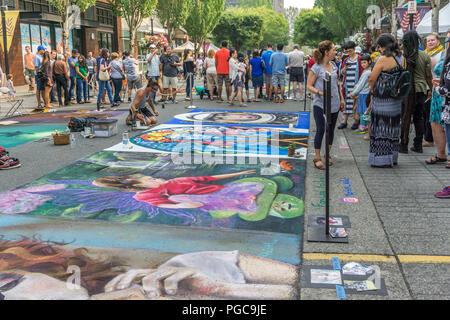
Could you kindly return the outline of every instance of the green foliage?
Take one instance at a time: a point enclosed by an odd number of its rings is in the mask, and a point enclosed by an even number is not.
[[[131,52],[135,52],[135,39],[137,30],[142,23],[143,19],[152,16],[152,11],[156,6],[158,0],[142,0],[138,1],[134,0],[107,0],[113,7],[115,15],[119,16],[124,18],[129,28],[130,34],[130,40]]]
[[[307,10],[302,10],[295,21],[294,26],[294,41],[300,45],[317,46],[321,41],[326,40],[333,40],[335,37],[333,33],[329,31],[329,29],[325,27],[324,23],[325,17],[324,11],[320,8],[315,7],[315,8]]]
[[[262,34],[263,20],[259,14],[252,12],[255,11],[241,8],[229,8],[223,14],[212,34],[215,39],[216,43],[221,43],[223,39],[230,41],[233,47],[238,50],[256,47],[263,39]]]
[[[225,11],[212,33],[217,44],[224,40],[229,40],[233,46],[238,50],[252,49],[265,46],[268,42],[275,43],[282,43],[287,44],[289,41],[289,22],[283,15],[265,7],[260,7],[256,8],[230,8]]]
[[[193,41],[196,49],[195,55],[197,54],[198,46],[203,43],[210,32],[215,28],[218,23],[220,18],[223,13],[224,9],[225,0],[195,0],[189,10],[189,15],[183,25],[183,27]]]
[[[345,38],[365,28],[368,17],[367,8],[371,5],[377,5],[381,7],[384,12],[389,12],[391,4],[393,0],[315,0],[315,6],[322,9],[326,18],[322,24],[326,29],[334,35],[334,40],[342,41]]]
[[[263,19],[262,36],[262,40],[258,47],[264,47],[268,43],[279,43],[288,44],[289,40],[289,23],[287,19],[281,14],[271,9],[268,9],[264,7],[260,7],[253,10],[256,13]]]
[[[156,11],[158,17],[163,26],[168,30],[168,40],[170,44],[172,43],[175,31],[175,29],[181,28],[184,25],[194,1],[196,0],[158,0]]]

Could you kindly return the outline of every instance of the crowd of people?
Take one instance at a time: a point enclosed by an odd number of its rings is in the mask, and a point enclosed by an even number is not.
[[[370,133],[363,138],[371,143],[367,162],[373,167],[390,168],[398,165],[399,152],[406,154],[410,151],[421,154],[424,147],[436,147],[436,155],[424,161],[428,165],[434,165],[438,163],[445,163],[446,168],[450,169],[450,85],[450,29],[445,40],[446,48],[441,45],[439,34],[431,34],[426,39],[426,49],[422,50],[422,40],[416,31],[410,31],[405,34],[401,44],[390,34],[383,34],[376,40],[377,47],[368,52],[359,51],[353,41],[345,42],[343,55],[337,55],[336,46],[330,41],[321,42],[309,62],[309,72],[307,80],[307,88],[313,95],[313,112],[317,130],[314,143],[315,147],[314,166],[323,170],[326,166],[321,156],[322,142],[325,132],[323,81],[328,71],[331,75],[331,98],[330,149],[333,143],[334,133],[340,111],[344,114],[338,129],[346,129],[349,117],[353,116],[354,121],[351,129],[358,134]],[[447,187],[434,195],[439,198],[450,198],[450,187]],[[411,148],[409,148],[410,123],[414,124],[415,136]],[[332,158],[324,160],[332,164]]]
[[[248,55],[228,47],[227,41],[223,41],[221,48],[217,52],[211,48],[203,58],[187,48],[181,58],[175,53],[170,45],[160,49],[151,44],[146,60],[148,66],[146,76],[148,85],[144,88],[138,73],[138,62],[127,51],[122,55],[102,48],[96,59],[90,51],[85,58],[77,50],[61,55],[40,46],[35,56],[26,46],[24,75],[32,91],[35,82],[38,108],[52,108],[51,103],[56,101],[55,92],[60,105],[68,105],[72,103],[89,103],[90,92],[93,76],[98,82],[97,110],[102,110],[106,94],[112,107],[122,103],[121,92],[124,84],[128,85],[128,102],[132,102],[130,112],[130,119],[138,119],[145,125],[155,124],[157,113],[155,106],[158,102],[176,102],[179,82],[183,78],[186,83],[186,100],[191,100],[195,79],[204,79],[208,89],[210,100],[222,104],[224,87],[228,105],[234,105],[236,98],[240,107],[246,107],[249,102],[271,101],[284,104],[287,73],[292,84],[294,101],[305,99],[307,94],[303,89],[303,82],[307,79],[307,91],[313,95],[313,112],[317,130],[314,143],[315,147],[314,166],[319,169],[326,168],[320,153],[326,125],[323,115],[323,81],[328,71],[332,76],[330,149],[333,142],[335,128],[341,111],[342,118],[337,130],[347,129],[349,119],[353,117],[352,131],[370,142],[369,164],[374,167],[392,167],[398,164],[398,153],[423,153],[423,147],[436,147],[436,155],[426,160],[427,166],[443,162],[450,170],[450,155],[449,58],[450,31],[446,39],[447,51],[440,43],[439,34],[430,34],[423,43],[416,31],[409,31],[404,36],[400,45],[391,34],[383,34],[377,39],[376,46],[365,52],[352,41],[345,42],[342,53],[337,53],[336,46],[330,41],[322,41],[311,57],[307,56],[295,44],[293,51],[288,54],[283,52],[284,44],[278,44],[274,52],[272,44],[268,44],[266,49],[254,51]],[[408,148],[411,122],[414,126],[415,134],[412,146]],[[450,187],[435,196],[450,197]],[[250,98],[250,80],[254,90],[254,98]],[[161,98],[157,103],[156,96],[158,89],[161,93]],[[8,86],[14,89],[11,76]],[[137,93],[132,101],[133,89]],[[41,107],[41,97],[45,103]],[[327,159],[331,165],[333,159]]]

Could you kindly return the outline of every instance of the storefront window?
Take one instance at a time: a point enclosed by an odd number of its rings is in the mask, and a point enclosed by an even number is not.
[[[113,47],[113,43],[112,39],[113,35],[112,33],[100,32],[98,32],[98,45],[99,49],[104,48],[106,48],[112,51],[116,49]]]

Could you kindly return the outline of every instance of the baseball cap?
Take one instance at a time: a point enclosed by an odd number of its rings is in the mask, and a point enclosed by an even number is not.
[[[362,48],[359,46],[358,45],[355,49],[355,52],[358,53],[362,53]]]
[[[156,47],[153,43],[152,45],[151,43],[150,48],[156,48]]]
[[[37,51],[43,50],[47,50],[46,49],[44,46],[40,45],[39,47],[38,45]]]

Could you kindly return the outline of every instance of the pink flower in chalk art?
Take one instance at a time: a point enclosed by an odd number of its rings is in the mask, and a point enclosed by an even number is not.
[[[32,211],[36,209],[42,205],[46,202],[53,199],[52,197],[43,195],[35,194],[33,192],[51,191],[56,190],[64,189],[66,185],[60,184],[62,185],[44,185],[15,190],[7,192],[0,194],[0,213],[5,214],[14,214],[27,213]]]
[[[343,201],[341,202],[348,203],[357,203],[360,201],[356,198],[348,197],[340,199]]]

